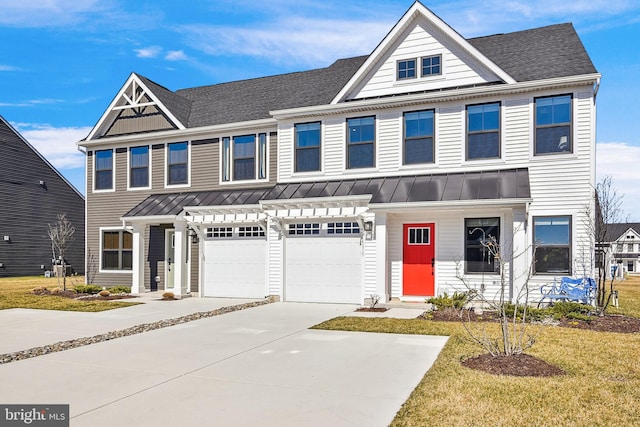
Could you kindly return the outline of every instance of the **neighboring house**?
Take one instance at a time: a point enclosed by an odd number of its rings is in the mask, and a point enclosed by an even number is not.
[[[585,223],[585,211],[593,212],[596,107],[595,98],[600,78],[571,23],[467,40],[416,1],[369,56],[337,60],[328,68],[171,91],[135,73],[130,76],[86,139],[79,143],[87,152],[87,249],[99,254],[100,270],[96,280],[99,285],[131,284],[135,293],[166,288],[181,296],[254,297],[273,295],[287,301],[362,303],[374,293],[384,301],[394,298],[416,301],[461,287],[457,271],[473,286],[495,295],[500,283],[498,264],[480,244],[493,236],[501,245],[511,296],[517,294],[527,280],[528,269],[535,264],[532,283],[548,282],[556,275],[569,275],[590,268],[593,250]]]
[[[623,277],[625,273],[629,273],[636,274],[640,273],[640,223],[621,223],[617,224],[607,224],[607,242],[611,248],[608,250],[610,265],[617,265],[616,276]]]
[[[0,277],[39,275],[52,268],[53,253],[48,235],[49,225],[56,226],[57,214],[65,214],[75,228],[75,240],[70,247],[65,257],[66,261],[76,273],[84,274],[85,201],[83,196],[0,115]]]

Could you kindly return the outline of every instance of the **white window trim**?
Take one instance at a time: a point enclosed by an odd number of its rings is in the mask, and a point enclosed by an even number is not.
[[[151,190],[152,188],[152,151],[153,151],[150,145],[141,144],[143,145],[134,145],[127,147],[127,191],[134,191]],[[131,187],[131,148],[144,147],[142,146],[146,146],[148,150],[148,175],[149,173],[148,181],[149,185],[145,187]]]
[[[183,140],[178,141],[168,142],[164,144],[164,188],[170,189],[171,188],[187,188],[191,186],[191,172],[192,166],[191,151],[191,140],[187,141]],[[169,144],[180,143],[185,141],[187,144],[187,184],[174,184],[172,185],[168,184],[168,175],[169,171],[168,156]],[[151,181],[151,175],[150,177],[150,183]]]
[[[361,114],[363,115],[349,116],[344,118],[342,125],[343,145],[342,143],[343,163],[343,174],[352,175],[368,174],[374,172],[378,172],[380,167],[379,151],[380,141],[380,120],[378,114]],[[374,116],[374,167],[354,168],[348,168],[348,164],[347,160],[348,156],[348,126],[347,124],[349,119],[353,119],[370,117]]]
[[[577,148],[577,128],[578,112],[575,103],[578,96],[578,92],[572,91],[566,92],[562,91],[557,93],[544,93],[529,97],[529,121],[530,125],[529,129],[530,133],[529,144],[529,162],[547,162],[553,159],[558,159],[564,161],[568,159],[578,159]],[[535,139],[536,126],[535,119],[536,99],[559,96],[571,95],[571,113],[572,121],[571,126],[572,148],[572,152],[561,152],[538,155],[535,154],[535,149],[536,137]]]
[[[133,274],[133,269],[129,270],[107,269],[103,269],[103,235],[105,231],[121,231],[130,232],[126,228],[120,227],[99,227],[99,246],[98,250],[99,254],[98,258],[99,266],[98,272],[106,274]],[[136,249],[132,248],[132,252]]]
[[[321,175],[325,175],[325,142],[325,123],[321,120],[311,120],[309,121],[293,123],[292,122],[291,144],[290,148],[291,162],[291,176],[308,177]],[[316,122],[320,122],[320,163],[320,170],[297,172],[296,169],[296,124],[313,123]]]
[[[423,55],[419,57],[419,79],[426,81],[427,80],[438,80],[446,78],[445,71],[445,65],[444,67],[445,59],[444,61],[445,55],[444,51],[439,51],[427,55]],[[433,57],[440,56],[440,74],[423,76],[422,73],[422,62],[423,58]]]
[[[109,193],[117,191],[116,190],[116,149],[112,147],[111,149],[97,149],[93,151],[93,166],[92,189],[92,193]],[[112,150],[112,189],[96,189],[96,173],[97,151],[105,151],[108,150]]]
[[[270,172],[270,135],[271,131],[260,131],[253,133],[241,133],[226,135],[219,137],[219,184],[222,186],[258,183],[262,183],[269,182]],[[234,137],[247,136],[248,135],[255,135],[255,179],[243,180],[234,180],[233,177],[233,159],[233,153]],[[262,179],[258,178],[259,174],[259,134],[266,134],[266,159],[265,171],[266,177]],[[224,148],[223,139],[226,137],[230,138],[230,150],[229,181],[224,181],[223,178],[224,169],[223,158],[224,154],[223,153]]]
[[[397,159],[400,171],[413,171],[418,170],[423,171],[427,170],[438,169],[439,165],[438,163],[439,159],[438,140],[438,126],[439,108],[427,108],[415,110],[411,109],[412,110],[401,111],[398,119],[399,121],[399,130],[400,128],[398,143],[400,148],[399,152],[399,156]],[[434,132],[433,136],[434,156],[434,161],[430,163],[426,163],[404,164],[405,145],[404,136],[405,132],[404,123],[404,114],[408,112],[428,111],[429,110],[434,110]]]
[[[502,100],[496,100],[494,101],[489,101],[478,104],[463,104],[463,116],[462,137],[463,144],[461,156],[462,156],[462,165],[503,165],[507,163],[505,156],[505,147],[506,143],[505,138],[505,128],[504,124],[506,119],[505,115],[506,113],[505,102]],[[480,105],[495,104],[496,103],[499,105],[500,115],[499,131],[500,157],[496,158],[471,159],[467,159],[468,141],[468,132],[467,128],[468,124],[468,107]]]

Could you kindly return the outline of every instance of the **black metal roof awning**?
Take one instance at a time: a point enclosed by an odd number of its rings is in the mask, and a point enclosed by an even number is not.
[[[151,195],[124,215],[123,219],[132,219],[140,217],[169,216],[178,216],[185,207],[212,206],[256,205],[261,202],[355,196],[360,195],[371,195],[370,205],[387,204],[392,205],[425,202],[443,202],[504,200],[505,201],[530,199],[530,188],[528,168],[502,170],[403,176],[294,183],[281,183],[267,187],[193,192],[172,193]]]

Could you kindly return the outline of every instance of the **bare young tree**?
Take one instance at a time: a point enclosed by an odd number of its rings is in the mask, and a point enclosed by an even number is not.
[[[596,185],[594,192],[594,203],[587,206],[585,218],[587,222],[585,225],[592,239],[591,246],[595,251],[595,265],[598,271],[596,296],[595,301],[597,314],[603,315],[611,302],[615,289],[614,275],[608,276],[609,267],[606,255],[609,245],[614,238],[611,234],[611,225],[623,222],[622,195],[618,193],[613,184],[612,176],[604,176]]]
[[[494,260],[496,269],[500,276],[499,287],[496,295],[487,296],[485,284],[481,282],[480,291],[465,278],[461,270],[461,262],[457,262],[456,276],[463,283],[467,290],[470,303],[479,304],[482,308],[497,313],[499,318],[500,330],[497,335],[489,330],[485,322],[471,322],[469,317],[463,320],[463,324],[471,339],[493,356],[508,356],[520,354],[535,344],[537,336],[532,329],[528,318],[529,302],[529,279],[531,275],[532,268],[528,269],[521,288],[517,290],[517,294],[510,301],[510,283],[507,274],[509,262],[520,256],[525,256],[525,250],[519,254],[513,254],[505,248],[501,248],[494,236],[490,235],[482,238],[481,243],[489,259]],[[470,316],[469,310],[463,312]]]
[[[57,215],[57,220],[54,225],[48,224],[48,236],[51,241],[52,255],[53,253],[54,269],[58,262],[60,263],[62,272],[61,273],[63,284],[63,290],[66,290],[66,263],[65,256],[68,249],[74,240],[75,229],[64,213]],[[60,275],[58,275],[58,284],[60,281]]]
[[[98,260],[95,254],[91,250],[91,248],[87,248],[87,254],[86,267],[85,280],[86,284],[95,284],[95,278],[98,272]]]

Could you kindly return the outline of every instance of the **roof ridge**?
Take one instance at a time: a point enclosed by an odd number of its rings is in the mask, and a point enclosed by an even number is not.
[[[566,22],[564,23],[559,23],[553,24],[537,27],[520,30],[513,31],[505,33],[498,33],[480,36],[472,37],[465,39],[468,41],[496,37],[512,35],[517,35],[515,34],[530,32],[538,30],[546,29],[554,27],[570,26],[573,27],[573,22]]]

